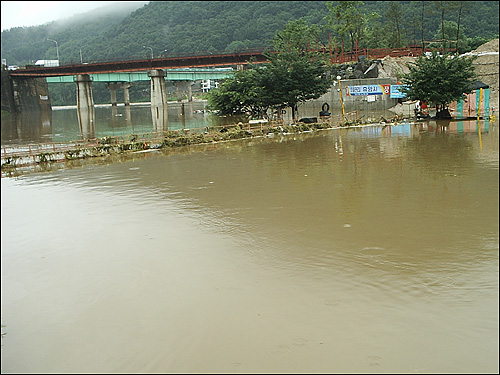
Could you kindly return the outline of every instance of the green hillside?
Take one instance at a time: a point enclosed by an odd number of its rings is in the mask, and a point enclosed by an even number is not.
[[[114,59],[146,58],[150,56],[151,50],[143,46],[152,47],[155,58],[163,54],[172,55],[268,48],[270,39],[290,20],[303,17],[307,23],[325,27],[328,10],[326,1],[154,1],[143,5],[136,3],[118,3],[111,5],[113,13],[109,13],[109,7],[67,20],[34,27],[15,28],[2,32],[1,43],[1,56],[9,64],[24,65],[40,59],[56,59],[56,45],[47,38],[58,41],[61,64]],[[462,4],[460,31],[472,42],[471,49],[499,35],[499,1],[402,1],[400,22],[401,44],[410,44],[421,40],[421,22],[422,4],[425,10],[424,25],[424,40],[433,40],[443,19],[458,22],[458,11],[455,5]],[[369,47],[393,47],[395,24],[388,11],[391,1],[365,1],[361,9],[367,14],[375,12],[380,16],[370,21],[371,34],[363,42]],[[330,30],[324,27],[322,37],[324,44],[328,44]],[[444,13],[439,9],[443,4]]]

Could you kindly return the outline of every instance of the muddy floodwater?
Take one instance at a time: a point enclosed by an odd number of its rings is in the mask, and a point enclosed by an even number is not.
[[[187,147],[178,150],[141,153],[112,162],[103,161],[1,179],[2,373],[157,373],[253,373],[257,372],[288,373],[499,373],[499,149],[498,122],[479,122],[483,132],[477,133],[475,120],[441,124],[433,122],[399,126],[342,129]]]

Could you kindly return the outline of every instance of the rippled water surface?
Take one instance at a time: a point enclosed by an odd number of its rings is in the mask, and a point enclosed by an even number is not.
[[[443,129],[434,123],[396,127],[331,130],[314,133],[252,139],[164,152],[144,153],[112,163],[94,164],[2,179],[2,372],[382,372],[499,372],[498,342],[499,204],[498,123],[490,123],[480,138],[471,121]]]

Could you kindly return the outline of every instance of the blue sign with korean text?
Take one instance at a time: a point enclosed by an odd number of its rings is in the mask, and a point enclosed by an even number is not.
[[[406,97],[406,94],[403,92],[401,90],[402,85],[391,85],[390,88],[390,98],[395,98],[397,99]]]

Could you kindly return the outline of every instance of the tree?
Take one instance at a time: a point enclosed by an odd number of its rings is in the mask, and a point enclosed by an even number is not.
[[[302,18],[288,22],[283,30],[276,33],[273,42],[274,51],[266,53],[266,57],[271,61],[266,68],[268,84],[264,86],[264,90],[268,92],[270,100],[270,105],[280,108],[287,106],[292,109],[292,118],[294,121],[299,104],[308,100],[318,98],[326,92],[332,83],[331,79],[327,79],[327,71],[326,56],[317,51],[321,48],[318,35],[320,30],[314,26],[308,26]]]
[[[218,89],[210,91],[208,97],[210,108],[219,110],[223,114],[234,114],[265,115],[270,108],[279,109],[290,107],[292,111],[292,120],[296,117],[298,106],[305,101],[318,98],[328,90],[332,83],[327,77],[326,57],[318,52],[318,31],[316,27],[307,25],[303,19],[288,22],[284,29],[276,33],[273,39],[274,50],[265,53],[270,62],[261,66],[251,66],[249,70],[237,72],[234,76],[221,84]]]
[[[449,117],[448,107],[451,102],[465,98],[463,93],[468,93],[476,77],[473,64],[475,57],[460,57],[457,55],[440,55],[434,51],[431,56],[420,56],[415,63],[408,63],[409,73],[404,75],[402,79],[402,89],[410,100],[421,100],[426,102],[435,104],[437,109],[436,118],[442,118]]]
[[[258,113],[264,110],[262,102],[262,88],[260,84],[261,75],[258,68],[246,70],[238,71],[233,76],[227,79],[219,85],[219,87],[210,91],[207,95],[208,104],[209,109],[218,110],[221,115],[250,115],[254,113]]]
[[[400,27],[401,21],[403,17],[403,11],[402,7],[399,2],[390,1],[386,12],[386,16],[390,21],[393,25],[393,47],[401,48],[401,32]],[[397,39],[397,44],[396,42]]]
[[[327,16],[330,26],[336,34],[342,41],[345,37],[349,38],[351,45],[351,51],[355,51],[355,45],[356,41],[361,39],[362,32],[365,21],[365,16],[362,9],[364,3],[361,1],[339,1],[337,5],[333,4],[336,2],[327,2],[327,7],[330,13]]]
[[[430,43],[428,47],[433,48],[443,47],[443,50],[450,50],[457,47],[457,51],[464,52],[467,47],[467,39],[463,32],[464,31],[459,31],[458,24],[454,21],[444,21],[443,23],[436,32],[434,38],[435,40],[439,40],[444,34],[444,38],[442,42]],[[442,26],[444,24],[444,31],[443,33]]]
[[[459,1],[459,5],[458,6],[459,10],[458,17],[457,25],[456,44],[456,51],[460,50],[459,49],[460,28],[460,23],[462,10],[464,6],[465,1]]]
[[[441,15],[441,28],[440,28],[443,47],[444,54],[445,52],[446,54],[448,46],[446,42],[449,40],[455,40],[452,35],[448,38],[446,34],[445,19],[445,11],[452,11],[461,7],[460,1],[434,1],[435,7]],[[457,33],[455,35],[459,36]]]
[[[424,27],[425,5],[425,1],[422,1],[421,21],[421,36],[422,46],[422,50],[423,52],[425,48],[424,33]]]

